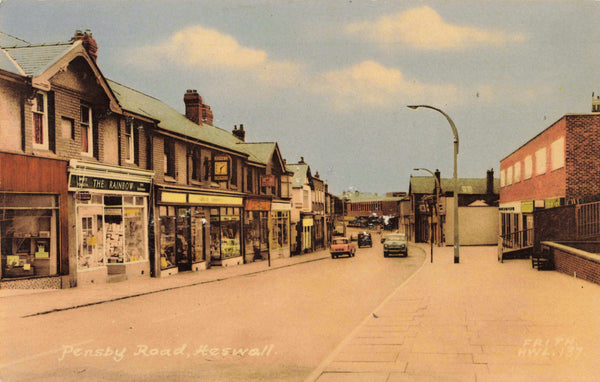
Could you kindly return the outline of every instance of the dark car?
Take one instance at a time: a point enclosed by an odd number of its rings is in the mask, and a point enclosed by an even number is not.
[[[359,248],[365,246],[372,247],[372,238],[370,234],[365,232],[366,233],[362,233],[358,234],[358,238],[357,243]]]
[[[402,234],[390,234],[385,237],[384,246],[384,257],[388,257],[392,254],[398,254],[406,257],[408,253],[408,247],[407,242],[406,235]]]

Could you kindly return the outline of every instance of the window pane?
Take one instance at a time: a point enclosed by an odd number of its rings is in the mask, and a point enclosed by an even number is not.
[[[33,130],[34,138],[34,142],[37,144],[42,144],[44,143],[43,126],[44,114],[35,113],[33,114],[34,126],[34,132]]]

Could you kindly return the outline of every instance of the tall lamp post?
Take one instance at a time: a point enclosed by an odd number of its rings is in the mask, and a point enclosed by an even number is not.
[[[457,128],[452,120],[445,112],[438,108],[427,105],[408,105],[407,107],[412,109],[425,108],[434,110],[442,114],[447,120],[451,126],[454,137],[454,166],[453,171],[454,193],[454,256],[454,263],[459,263],[459,239],[458,202],[458,188],[457,165],[457,159],[459,148],[459,138]]]
[[[440,191],[441,187],[440,182],[437,176],[431,170],[424,168],[414,168],[413,171],[423,171],[427,172],[432,175],[435,181],[436,195],[435,204],[436,218],[437,230],[441,232],[441,224],[439,216],[439,205]],[[433,262],[433,250],[431,247],[431,262]],[[433,231],[431,234],[431,244],[433,247]]]

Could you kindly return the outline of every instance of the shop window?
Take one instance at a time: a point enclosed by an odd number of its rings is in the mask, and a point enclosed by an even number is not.
[[[211,227],[210,231],[211,239],[211,258],[223,260],[229,258],[241,256],[240,240],[241,228],[240,212],[239,208],[229,208],[223,207],[219,209],[212,209],[210,218],[211,222]]]
[[[33,99],[32,105],[33,121],[33,144],[34,148],[45,149],[46,151],[49,147],[48,114],[48,98],[46,93],[38,91]]]
[[[2,279],[35,276],[49,276],[58,274],[58,244],[57,235],[58,205],[56,196],[48,195],[0,194],[0,241],[1,275]]]
[[[94,138],[93,125],[92,110],[89,106],[81,105],[81,113],[80,117],[81,129],[81,151],[83,155],[88,156],[93,156],[93,150]]]
[[[174,267],[177,265],[176,258],[176,243],[175,220],[175,207],[169,206],[160,206],[159,210],[160,218],[160,265],[161,269],[166,269]]]
[[[141,208],[128,207],[123,209],[124,231],[124,244],[125,248],[124,253],[124,262],[134,262],[146,260],[144,223],[144,210]]]
[[[289,246],[289,212],[285,211],[272,211],[271,214],[271,249],[288,248]]]

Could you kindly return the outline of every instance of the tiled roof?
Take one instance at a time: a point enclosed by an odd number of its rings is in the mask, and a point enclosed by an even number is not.
[[[309,176],[309,166],[306,164],[286,164],[286,168],[289,172],[293,172],[292,183],[292,188],[302,188],[305,183],[307,176]]]
[[[1,49],[11,57],[14,61],[21,69],[25,75],[34,77],[40,74],[67,52],[74,47],[74,43],[70,42],[71,43],[62,43],[47,45],[26,45],[14,47],[5,47]]]
[[[239,143],[240,148],[249,154],[249,160],[262,164],[268,164],[271,157],[276,148],[276,142],[259,142],[255,143],[245,142],[243,143]]]
[[[239,144],[243,142],[231,133],[222,129],[206,124],[199,125],[189,120],[182,114],[161,101],[157,99],[110,80],[106,80],[115,95],[119,103],[124,110],[158,121],[157,126],[164,130],[171,132],[196,140],[239,153],[245,156],[248,155]]]
[[[25,41],[0,31],[0,47],[10,47],[23,46],[27,46],[31,45],[31,44]]]
[[[487,178],[458,178],[459,189],[459,194],[486,194],[487,190]],[[435,179],[431,176],[414,176],[410,178],[410,192],[413,194],[431,194],[435,188]],[[452,178],[441,178],[441,185],[442,192],[452,192],[454,189],[454,182]],[[499,179],[495,178],[494,181],[494,193],[499,193]]]

